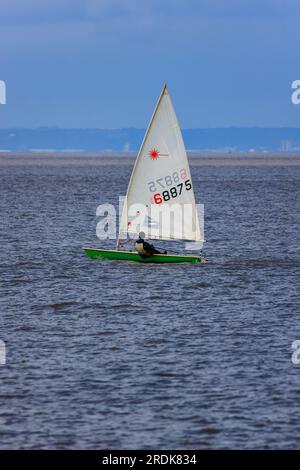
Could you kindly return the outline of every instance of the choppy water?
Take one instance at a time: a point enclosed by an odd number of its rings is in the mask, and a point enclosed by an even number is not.
[[[18,163],[13,166],[0,165],[1,248],[0,253],[1,284],[0,289],[1,338],[7,346],[7,364],[0,366],[0,448],[123,448],[214,448],[300,448],[300,367],[291,362],[291,342],[300,338],[299,309],[299,255],[300,167],[194,166],[192,171],[197,201],[205,203],[206,246],[204,252],[211,262],[206,265],[148,265],[88,260],[80,250],[83,245],[101,246],[95,235],[95,211],[98,204],[104,202],[117,203],[117,195],[125,193],[131,166],[101,165],[23,165]]]

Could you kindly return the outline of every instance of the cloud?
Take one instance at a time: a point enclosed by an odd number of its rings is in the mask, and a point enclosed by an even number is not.
[[[41,50],[59,56],[73,51],[103,54],[107,56],[111,53],[127,54],[132,55],[148,50],[158,54],[165,53],[172,55],[190,55],[194,52],[213,54],[218,48],[227,49],[233,53],[244,47],[257,51],[257,43],[262,40],[261,49],[269,47],[272,55],[272,42],[279,48],[278,39],[284,45],[294,33],[294,28],[299,16],[297,0],[130,0],[5,0],[1,7],[0,22],[2,26],[0,33],[0,47],[2,58],[12,54],[20,55],[20,51],[27,56]],[[284,16],[292,14],[285,32],[286,38],[279,37],[283,32],[282,21]]]
[[[85,16],[85,0],[5,0],[1,2],[0,9],[0,23],[8,25],[27,25],[43,23],[50,23],[64,21],[84,20]]]
[[[107,126],[136,125],[147,121],[147,109],[151,110],[152,102],[163,80],[176,90],[176,101],[182,106],[185,125],[196,125],[208,123],[257,123],[256,117],[268,112],[268,106],[280,95],[284,101],[290,82],[298,77],[296,53],[300,45],[298,30],[298,0],[153,0],[1,0],[0,29],[1,78],[6,80],[10,93],[9,104],[1,107],[1,112],[11,116],[11,122],[44,124],[75,125],[79,124]],[[132,103],[132,96],[136,97],[136,109]]]
[[[163,18],[167,25],[168,20],[172,18],[203,17],[230,18],[253,18],[258,19],[268,17],[281,17],[293,15],[299,16],[299,0],[177,0],[70,0],[3,0],[1,4],[0,24],[23,24],[79,21],[84,22],[99,22],[108,20],[113,21],[122,18],[124,22],[134,20],[149,22],[156,18]],[[131,23],[131,27],[136,26]]]

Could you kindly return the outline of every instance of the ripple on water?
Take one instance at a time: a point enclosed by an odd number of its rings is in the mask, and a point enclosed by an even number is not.
[[[300,167],[192,167],[193,181],[197,201],[206,203],[206,243],[203,252],[210,262],[203,265],[153,265],[90,260],[82,254],[81,245],[101,246],[95,235],[95,210],[100,202],[117,203],[117,194],[125,192],[131,169],[130,165],[87,165],[79,156],[80,164],[58,166],[51,159],[51,165],[1,167],[0,182],[1,193],[0,208],[1,219],[10,222],[1,226],[0,275],[1,338],[7,345],[7,364],[0,368],[1,394],[0,447],[25,449],[44,448],[120,449],[141,448],[175,449],[230,448],[298,448],[299,367],[291,362],[291,343],[300,337],[299,310],[299,199]],[[23,220],[24,200],[29,218]],[[168,248],[171,243],[162,242],[160,246]]]

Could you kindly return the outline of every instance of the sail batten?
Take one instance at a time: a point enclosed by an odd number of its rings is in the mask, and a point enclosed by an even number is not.
[[[179,125],[167,87],[164,85],[151,118],[133,168],[121,217],[118,240],[127,236],[134,236],[140,231],[144,231],[148,239],[173,240],[199,241],[203,238],[200,231],[199,223],[189,165]]]

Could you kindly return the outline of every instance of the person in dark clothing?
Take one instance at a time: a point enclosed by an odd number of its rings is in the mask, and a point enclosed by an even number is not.
[[[140,231],[139,236],[140,237],[136,241],[134,246],[139,255],[143,258],[148,258],[154,255],[155,254],[161,254],[161,252],[155,248],[155,247],[144,240],[145,238],[145,233]]]

